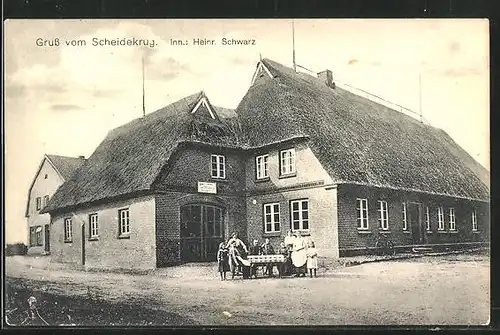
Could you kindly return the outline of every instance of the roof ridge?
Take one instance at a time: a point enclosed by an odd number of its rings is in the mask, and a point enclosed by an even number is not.
[[[83,159],[78,156],[74,157],[76,156],[70,156],[54,154],[44,154],[48,157],[59,157],[63,158],[78,159]]]
[[[390,111],[398,113],[398,115],[402,115],[407,118],[412,122],[423,125],[424,127],[428,127],[432,129],[444,131],[442,129],[431,124],[426,124],[407,114],[397,110],[397,109],[387,106],[381,103],[363,96],[341,87],[337,86],[334,90],[340,90],[356,97],[360,98],[360,103],[367,104],[375,104],[381,107]],[[308,74],[294,71],[293,68],[278,62],[269,58],[264,58],[260,61],[272,62],[269,65],[273,66],[273,70],[281,74],[281,72],[279,68],[274,67],[272,63],[284,68],[293,73],[284,73],[285,76],[290,74],[295,76],[299,79],[306,79],[300,75],[304,74],[308,76],[308,79],[314,80],[315,83],[321,85],[323,84],[318,78]],[[324,85],[326,89],[329,86]],[[368,94],[372,94],[369,91]]]
[[[169,112],[174,112],[180,109],[178,107],[184,107],[183,102],[185,102],[185,106],[192,108],[199,100],[203,95],[203,91],[198,91],[198,92],[184,97],[168,104],[154,111],[137,118],[135,118],[108,131],[107,136],[117,131],[133,124],[141,121],[146,122],[155,120],[160,117],[165,115]],[[187,103],[190,98],[194,99],[191,103]]]

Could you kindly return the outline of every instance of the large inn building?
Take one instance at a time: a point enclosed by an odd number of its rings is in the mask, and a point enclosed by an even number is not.
[[[321,256],[330,258],[370,251],[378,234],[386,234],[401,249],[419,246],[467,245],[489,241],[489,173],[444,132],[401,113],[335,86],[330,70],[322,72],[316,77],[300,73],[268,59],[259,61],[249,89],[235,111],[214,106],[203,92],[192,95],[111,131],[90,157],[61,185],[41,212],[50,214],[50,254],[55,260],[80,264],[86,267],[151,269],[189,261],[214,261],[219,242],[224,241],[236,230],[245,241],[268,238],[276,248],[289,229],[300,231],[314,240]]]

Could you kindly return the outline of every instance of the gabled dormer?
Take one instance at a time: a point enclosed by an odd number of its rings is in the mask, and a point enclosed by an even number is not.
[[[234,122],[232,123],[227,119],[232,117],[231,116],[230,110],[218,107],[211,104],[207,96],[202,91],[196,102],[192,104],[192,108],[189,113],[192,117],[190,123],[190,137],[192,141],[211,143],[228,144],[226,145],[237,143],[238,139],[238,135],[235,131]],[[219,116],[219,111],[221,112]]]
[[[218,116],[215,110],[204,93],[205,92],[201,92],[199,99],[190,112],[192,114],[195,116],[205,118],[210,118],[214,120],[220,121]]]
[[[261,82],[265,81],[274,77],[269,69],[261,59],[257,65],[256,70],[252,78],[251,85],[252,86]]]

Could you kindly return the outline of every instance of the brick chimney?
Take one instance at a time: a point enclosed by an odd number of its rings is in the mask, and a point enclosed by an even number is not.
[[[320,80],[324,83],[329,87],[334,89],[335,87],[335,83],[333,82],[333,78],[332,71],[327,69],[327,70],[322,71],[317,74],[319,80]]]

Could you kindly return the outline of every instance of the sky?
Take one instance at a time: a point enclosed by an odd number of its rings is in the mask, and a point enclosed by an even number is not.
[[[28,190],[44,154],[89,157],[110,130],[142,115],[142,58],[144,62],[145,109],[148,114],[185,96],[204,90],[213,105],[234,109],[248,89],[259,58],[268,58],[292,67],[292,23],[289,19],[125,20],[9,20],[4,22],[5,142],[5,229],[7,242],[27,242],[26,219],[24,215]],[[480,19],[428,19],[380,20],[298,19],[294,21],[296,63],[314,72],[330,69],[338,86],[359,88],[415,111],[420,111],[427,122],[444,130],[475,159],[489,170],[489,46],[488,21]],[[92,46],[92,38],[114,40],[122,38],[132,38],[154,40],[154,46]],[[222,38],[256,40],[254,45],[221,45]],[[217,45],[196,46],[192,41],[197,38],[215,40]],[[190,45],[171,45],[170,39],[188,40]],[[68,46],[71,40],[86,41],[86,45]],[[53,45],[37,46],[37,39],[49,41]],[[59,46],[53,44],[57,37]]]

